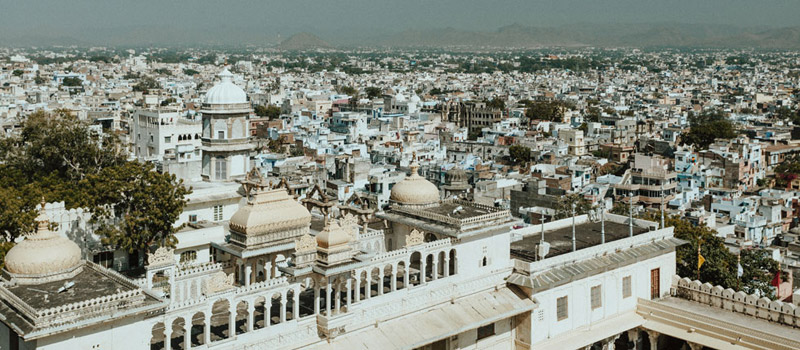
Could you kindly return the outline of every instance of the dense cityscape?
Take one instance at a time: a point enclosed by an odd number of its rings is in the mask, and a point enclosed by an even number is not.
[[[312,34],[300,33],[273,47],[203,48],[134,48],[62,46],[0,49],[0,330],[0,349],[799,349],[800,279],[800,187],[800,52],[771,49],[590,47],[514,48],[335,48]]]

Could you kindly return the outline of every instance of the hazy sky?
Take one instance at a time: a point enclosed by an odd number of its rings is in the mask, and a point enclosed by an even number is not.
[[[574,23],[633,23],[666,22],[723,24],[741,26],[799,26],[800,0],[394,0],[157,0],[0,0],[0,39],[31,37],[66,37],[89,40],[106,37],[124,37],[138,30],[139,36],[154,32],[190,38],[205,35],[222,37],[248,31],[259,31],[261,35],[291,34],[300,31],[310,31],[327,38],[339,35],[358,35],[362,32],[387,33],[405,30],[451,27],[470,30],[491,30],[514,23],[538,26],[555,26]]]

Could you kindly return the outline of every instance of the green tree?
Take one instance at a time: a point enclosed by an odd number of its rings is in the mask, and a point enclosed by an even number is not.
[[[574,215],[581,215],[589,213],[592,209],[591,203],[579,194],[568,194],[559,198],[554,207],[556,213],[554,217],[556,220],[573,217],[573,212],[572,207],[575,203],[575,208]]]
[[[275,119],[279,118],[281,114],[281,110],[279,107],[271,105],[264,106],[260,105],[256,105],[254,108],[255,113],[260,117],[266,117],[270,119]]]
[[[358,91],[355,87],[349,86],[340,86],[338,90],[339,93],[347,95],[352,97],[356,97],[358,95]]]
[[[82,86],[83,82],[84,81],[77,77],[67,77],[62,80],[62,84],[63,86],[72,87]]]
[[[192,69],[183,69],[183,73],[186,75],[193,76],[199,74],[199,71]]]
[[[525,115],[530,120],[539,119],[537,120],[556,121],[561,121],[563,118],[566,111],[570,109],[570,105],[561,101],[527,101]]]
[[[24,72],[23,70],[15,69],[14,71],[13,69],[12,75],[18,77],[24,74]]]
[[[161,89],[161,85],[158,81],[151,77],[143,77],[138,83],[133,86],[133,91],[135,91],[147,93],[151,90]]]
[[[690,129],[682,138],[682,143],[693,145],[700,149],[705,149],[717,139],[730,139],[736,137],[736,130],[733,124],[722,111],[716,110],[705,111],[697,115],[690,115],[689,119]]]
[[[191,189],[184,186],[182,180],[177,180],[173,174],[161,174],[154,171],[152,163],[127,162],[120,166],[105,168],[100,173],[89,176],[86,180],[97,204],[94,208],[93,221],[100,224],[95,234],[101,235],[103,243],[131,253],[136,250],[146,249],[154,245],[174,247],[178,243],[175,234],[182,227],[173,225],[182,212],[186,202],[185,196],[191,193]]]
[[[587,108],[584,116],[584,120],[587,122],[599,122],[602,114],[602,112],[600,108],[595,106],[591,106]]]
[[[376,87],[368,87],[364,90],[367,96],[367,98],[372,99],[377,98],[382,96],[382,91],[380,88]]]
[[[506,106],[505,101],[499,98],[496,97],[486,102],[487,107],[492,108],[498,109],[502,111],[504,111]]]
[[[787,159],[776,167],[774,171],[775,175],[775,186],[780,188],[784,188],[788,186],[791,182],[800,177],[800,160],[797,156],[792,156]]]
[[[520,145],[512,145],[509,149],[509,157],[514,164],[519,165],[523,165],[530,161],[530,157],[531,149],[528,147]]]

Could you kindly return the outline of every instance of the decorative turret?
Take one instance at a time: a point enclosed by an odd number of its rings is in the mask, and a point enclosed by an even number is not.
[[[390,200],[395,203],[405,206],[423,207],[437,204],[440,200],[440,196],[438,188],[433,184],[418,174],[419,166],[416,159],[416,154],[413,159],[410,165],[411,175],[407,177],[402,181],[394,186],[391,191]]]

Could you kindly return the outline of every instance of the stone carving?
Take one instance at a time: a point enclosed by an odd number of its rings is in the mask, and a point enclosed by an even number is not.
[[[406,246],[408,247],[418,245],[424,243],[424,234],[420,231],[416,229],[413,229],[409,234],[406,239]]]
[[[358,221],[357,217],[349,213],[346,213],[340,220],[341,226],[344,227],[353,227],[358,225]]]
[[[305,252],[311,252],[316,251],[317,245],[316,239],[309,234],[306,234],[299,237],[296,241],[296,252],[300,253]]]
[[[148,267],[164,266],[168,265],[175,264],[174,250],[163,246],[157,249],[153,254],[149,255],[148,260]]]
[[[205,282],[205,294],[208,295],[218,292],[223,291],[234,288],[234,278],[233,274],[227,274],[223,271],[219,271],[210,275]]]

